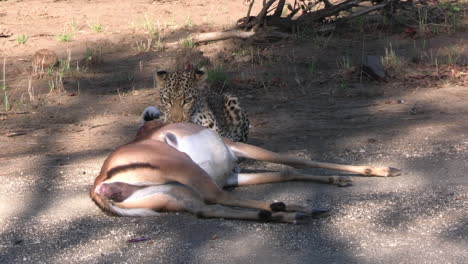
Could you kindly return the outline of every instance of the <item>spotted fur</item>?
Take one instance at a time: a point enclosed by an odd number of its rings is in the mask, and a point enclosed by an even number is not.
[[[249,121],[247,115],[240,105],[239,99],[235,96],[225,94],[221,95],[210,92],[206,85],[206,75],[203,69],[199,70],[178,71],[174,72],[158,71],[156,75],[157,82],[160,93],[161,106],[163,113],[163,120],[167,122],[192,122],[214,130],[222,136],[238,142],[246,142],[249,128]]]

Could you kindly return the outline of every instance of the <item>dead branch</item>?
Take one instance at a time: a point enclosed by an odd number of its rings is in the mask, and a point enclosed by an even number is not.
[[[325,5],[325,9],[326,8],[333,6],[328,0],[321,0],[321,3],[322,1]]]
[[[26,114],[31,113],[27,111],[19,112],[15,112],[11,111],[13,112],[0,112],[0,115],[13,115]]]
[[[264,0],[264,5],[262,9],[259,13],[256,18],[257,22],[257,23],[253,28],[254,31],[258,30],[259,27],[264,24],[264,21],[269,9],[271,6],[276,0],[269,0],[266,4]]]
[[[322,19],[336,15],[342,11],[348,10],[356,6],[365,0],[348,0],[344,2],[337,5],[332,5],[331,7],[327,8],[321,9],[317,11],[309,13],[304,13],[300,16],[298,17],[297,21],[304,22],[314,22],[322,20]]]
[[[255,2],[255,0],[250,0],[250,2],[247,13],[246,17],[249,18],[251,13],[252,8]]]
[[[251,31],[235,30],[228,30],[230,31],[225,31],[213,32],[205,33],[191,34],[186,38],[191,40],[191,41],[194,45],[199,44],[216,41],[224,40],[233,38],[246,39],[251,37],[255,35],[255,32]],[[167,47],[174,47],[180,45],[180,41],[175,42],[165,43],[166,48]]]
[[[236,38],[245,39],[251,37],[256,33],[251,31],[233,30],[229,30],[231,31],[213,32],[197,34],[190,34],[189,36],[192,40],[194,44],[205,43],[207,42],[223,40],[232,38]]]
[[[286,0],[279,0],[278,4],[275,11],[273,15],[275,17],[281,17],[284,7],[285,3]]]

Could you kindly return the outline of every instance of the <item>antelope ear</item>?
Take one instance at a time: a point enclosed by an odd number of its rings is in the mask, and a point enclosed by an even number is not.
[[[195,76],[198,81],[205,81],[207,78],[206,69],[205,67],[201,67],[200,69],[195,70]]]
[[[156,74],[156,79],[158,82],[163,81],[165,81],[165,78],[168,73],[168,72],[163,70],[161,71],[157,71]]]
[[[164,143],[165,143],[177,149],[178,145],[178,142],[177,137],[173,134],[169,132],[165,135],[164,139]]]

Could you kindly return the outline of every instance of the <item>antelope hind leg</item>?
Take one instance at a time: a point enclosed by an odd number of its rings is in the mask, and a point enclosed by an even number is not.
[[[353,172],[361,174],[365,176],[376,176],[389,177],[401,175],[401,170],[395,168],[387,167],[358,166],[319,162],[302,159],[293,156],[272,152],[262,148],[247,144],[238,142],[234,142],[228,139],[224,139],[225,144],[234,152],[237,157],[242,157],[291,166],[297,168],[319,168],[330,169]]]
[[[251,185],[272,183],[281,182],[291,181],[295,180],[310,181],[323,183],[330,184],[335,184],[341,187],[346,187],[352,185],[352,181],[351,177],[345,176],[319,176],[307,174],[303,174],[299,173],[293,169],[286,168],[278,172],[271,172],[249,173],[235,173],[228,178],[226,183],[224,187],[233,187]]]

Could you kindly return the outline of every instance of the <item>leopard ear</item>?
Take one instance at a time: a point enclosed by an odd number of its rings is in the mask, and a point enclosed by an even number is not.
[[[156,81],[158,86],[159,86],[165,82],[166,78],[166,77],[168,73],[167,71],[157,71],[156,74]]]
[[[201,67],[200,69],[195,70],[195,76],[198,81],[205,81],[207,77],[206,70],[206,68],[205,67]]]

